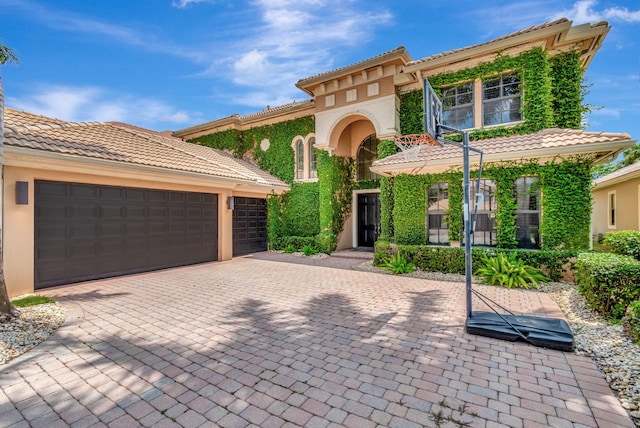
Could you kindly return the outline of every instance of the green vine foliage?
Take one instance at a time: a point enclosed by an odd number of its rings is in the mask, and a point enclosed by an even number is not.
[[[583,103],[585,92],[582,83],[582,72],[576,52],[561,54],[562,57],[549,57],[546,51],[538,47],[514,57],[499,54],[493,62],[479,64],[478,66],[451,73],[442,73],[429,77],[430,84],[438,94],[442,87],[476,79],[495,76],[508,71],[517,71],[521,77],[523,122],[513,126],[494,127],[471,131],[470,140],[528,134],[555,126],[579,129],[584,111]],[[399,109],[400,129],[402,134],[423,133],[423,95],[421,89],[400,94],[401,104]],[[558,106],[562,106],[562,111],[555,113]],[[451,136],[453,140],[458,136]]]
[[[393,221],[394,191],[393,193],[394,180],[393,177],[381,177],[380,182],[380,196],[379,194],[381,210],[380,215],[381,230],[379,239],[386,241],[390,240],[394,236]],[[381,159],[397,153],[397,147],[393,141],[389,140],[381,140],[378,146],[378,158]]]
[[[542,177],[542,201],[544,216],[541,228],[544,249],[582,249],[589,248],[590,242],[590,221],[592,202],[590,160],[578,158],[574,161],[565,161],[549,167]]]
[[[276,176],[291,185],[294,180],[294,151],[292,147],[293,138],[297,135],[305,136],[314,132],[315,128],[314,116],[306,116],[296,119],[249,129],[245,131],[228,130],[202,136],[189,140],[190,142],[232,152],[237,157],[242,157],[251,151],[253,156],[260,168]],[[260,142],[266,138],[270,143],[269,149],[265,151],[260,147]]]
[[[250,141],[254,150],[253,155],[261,169],[262,169],[278,177],[287,183],[292,184],[294,180],[294,172],[295,166],[294,157],[295,153],[292,147],[293,138],[297,135],[305,136],[314,132],[315,126],[315,122],[313,116],[306,116],[297,119],[249,129],[243,133],[246,140]],[[270,142],[269,150],[265,151],[260,147],[260,142],[266,137]]]
[[[351,201],[353,185],[352,180],[354,173],[355,165],[352,159],[329,155],[327,151],[318,152],[317,167],[319,182],[319,214],[320,232],[317,237],[317,246],[320,251],[327,253],[334,251],[337,245],[337,237],[342,231],[344,223],[351,211]]]
[[[553,106],[554,122],[556,127],[578,129],[581,127],[583,119],[587,109],[583,106],[584,98],[586,92],[584,84],[583,70],[580,63],[579,53],[575,51],[568,52],[559,54],[551,58],[551,75],[553,83]]]
[[[293,183],[290,192],[283,195],[283,202],[282,217],[283,225],[281,231],[282,235],[287,236],[292,236],[311,237],[317,235],[320,231],[319,208],[319,186],[316,181],[311,183]]]

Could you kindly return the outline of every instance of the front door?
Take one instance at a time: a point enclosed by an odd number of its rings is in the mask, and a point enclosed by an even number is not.
[[[370,194],[358,194],[357,213],[358,211],[358,247],[374,247],[374,244],[380,233],[380,212],[379,193],[372,193]]]

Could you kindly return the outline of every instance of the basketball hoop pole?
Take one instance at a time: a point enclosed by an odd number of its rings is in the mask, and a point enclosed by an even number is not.
[[[472,274],[471,237],[475,223],[472,228],[470,194],[470,162],[469,157],[471,151],[480,154],[478,186],[482,170],[482,150],[470,146],[469,139],[469,133],[437,123],[436,126],[436,136],[440,142],[453,145],[463,149],[463,209],[465,252],[465,273],[466,295],[466,304],[467,318],[471,318],[472,314]],[[444,131],[461,134],[462,138],[462,144],[457,142],[442,138],[442,131]]]

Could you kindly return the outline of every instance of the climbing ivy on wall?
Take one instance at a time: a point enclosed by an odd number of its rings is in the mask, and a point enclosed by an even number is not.
[[[317,182],[309,183],[292,183],[291,190],[283,195],[282,219],[283,223],[281,230],[281,235],[286,236],[299,236],[312,237],[318,234],[320,230],[319,211],[319,186]]]
[[[514,196],[514,186],[517,179],[524,176],[539,176],[539,188],[542,194],[541,208],[544,213],[540,229],[542,249],[584,249],[589,247],[591,205],[590,160],[585,158],[572,159],[538,165],[535,160],[489,164],[483,170],[483,178],[494,180],[496,187],[496,239],[498,248],[516,248],[516,200]],[[462,183],[462,173],[458,171],[451,171],[447,173],[417,176],[404,174],[395,177],[394,195],[396,200],[393,214],[394,218],[395,242],[399,244],[418,245],[426,243],[426,217],[427,205],[426,196],[428,188],[436,182],[448,182],[449,208],[447,215],[450,241],[459,241],[462,237],[463,226],[462,205],[463,194]],[[474,178],[477,171],[471,171]]]
[[[577,52],[549,58],[547,52],[538,47],[514,57],[499,55],[493,62],[480,64],[475,67],[461,70],[451,73],[442,73],[429,77],[429,81],[437,94],[442,87],[476,79],[498,75],[511,70],[517,71],[521,78],[523,122],[514,126],[491,127],[470,132],[470,139],[474,140],[494,137],[527,134],[555,126],[579,129],[584,110],[582,104],[585,92],[582,83],[582,73]],[[402,134],[423,133],[423,99],[422,88],[400,94],[401,104],[399,109],[400,129]],[[555,107],[563,106],[561,112],[556,113]]]
[[[590,220],[592,204],[591,181],[591,159],[577,158],[573,161],[565,161],[555,165],[549,165],[546,172],[542,177],[542,202],[544,213],[544,217],[541,228],[542,240],[544,249],[584,249],[589,248],[590,240]]]
[[[551,58],[551,76],[554,83],[552,87],[554,123],[556,127],[578,129],[581,127],[583,117],[587,110],[583,103],[586,92],[584,85],[583,69],[580,63],[580,58],[578,53],[574,51],[559,54]]]
[[[330,156],[326,151],[320,151],[317,158],[317,167],[319,182],[319,212],[320,232],[316,240],[319,250],[329,253],[335,250],[338,236],[342,231],[344,223],[351,211],[352,183],[352,178],[354,174],[355,165],[352,159],[335,156]]]
[[[260,168],[276,176],[289,184],[293,183],[295,166],[294,159],[294,151],[292,147],[292,140],[297,135],[305,136],[315,131],[315,122],[313,116],[307,116],[296,119],[249,129],[245,131],[228,130],[202,136],[189,140],[191,142],[219,149],[231,151],[237,157],[241,157],[251,151]],[[269,148],[265,152],[260,146],[260,142],[265,138],[269,140]]]
[[[380,193],[379,197],[380,201],[380,233],[379,240],[389,241],[394,236],[393,225],[393,208],[394,204],[393,187],[394,181],[393,177],[380,177]],[[381,140],[378,146],[378,159],[382,159],[397,153],[397,147],[393,141],[389,140]]]
[[[500,74],[512,70],[517,71],[521,77],[523,122],[514,126],[493,127],[470,132],[470,139],[527,134],[555,126],[571,128],[579,128],[585,108],[583,104],[585,92],[578,52],[568,52],[550,58],[544,50],[536,48],[514,57],[499,54],[495,61],[450,73],[442,73],[428,78],[436,93],[444,86]],[[492,179],[496,184],[496,211],[497,247],[516,248],[516,202],[513,190],[516,179],[522,176],[539,175],[543,198],[541,202],[544,215],[540,231],[543,248],[588,248],[591,205],[590,180],[586,174],[590,165],[588,159],[572,159],[539,165],[535,160],[520,162],[497,163],[485,166],[483,178]],[[396,244],[422,244],[426,242],[426,193],[429,186],[436,182],[448,182],[450,210],[447,214],[450,241],[461,240],[463,230],[462,207],[463,192],[461,171],[452,170],[446,173],[421,176],[402,175],[395,178],[393,188],[395,204],[390,214],[381,213],[382,218],[391,215]],[[401,104],[398,112],[400,120],[400,133],[406,134],[423,132],[423,95],[421,89],[400,94]]]

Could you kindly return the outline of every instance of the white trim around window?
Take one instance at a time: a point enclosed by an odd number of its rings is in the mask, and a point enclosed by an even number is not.
[[[607,193],[607,223],[609,229],[616,229],[617,212],[617,208],[616,191],[612,191]]]
[[[317,177],[315,144],[316,142],[314,133],[310,133],[304,137],[298,135],[292,139],[292,148],[294,151],[294,176],[296,182],[313,182],[317,181]]]

